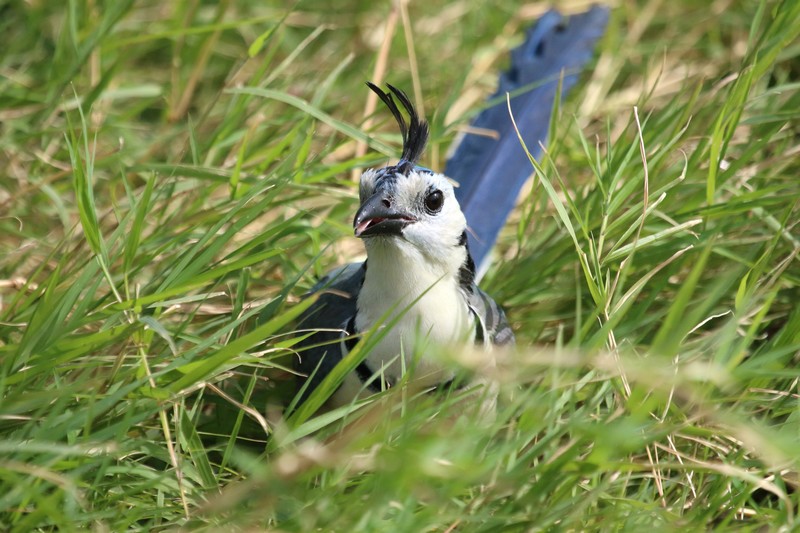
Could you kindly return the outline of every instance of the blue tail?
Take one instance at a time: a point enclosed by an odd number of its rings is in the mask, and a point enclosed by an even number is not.
[[[520,89],[524,91],[510,100],[514,117],[527,146],[534,157],[539,158],[541,154],[539,143],[546,144],[551,113],[560,77],[563,70],[562,98],[576,82],[583,65],[592,57],[597,40],[603,36],[608,19],[607,7],[594,6],[588,12],[566,18],[554,10],[548,11],[528,33],[525,43],[511,52],[511,68],[500,76],[498,91],[490,98],[500,102],[481,112],[472,123],[473,127],[497,131],[497,138],[466,134],[447,164],[445,174],[460,183],[455,192],[472,233],[469,237],[470,250],[479,271],[514,205],[522,187],[532,173],[532,166],[520,144],[508,113],[505,94]]]

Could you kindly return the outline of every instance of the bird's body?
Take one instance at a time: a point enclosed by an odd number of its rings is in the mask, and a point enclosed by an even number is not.
[[[452,383],[454,376],[426,353],[436,345],[455,346],[474,343],[486,349],[488,359],[492,347],[514,343],[514,335],[501,308],[476,285],[476,263],[484,265],[487,254],[531,171],[503,105],[486,108],[474,121],[479,127],[501,133],[496,139],[467,136],[446,166],[460,186],[458,197],[448,177],[417,165],[428,138],[428,124],[418,116],[406,94],[390,85],[391,95],[368,83],[395,116],[403,137],[403,152],[398,164],[365,171],[359,185],[360,206],[353,222],[355,236],[364,240],[368,261],[334,269],[311,290],[319,297],[301,318],[300,327],[315,331],[299,345],[296,370],[302,377],[304,402],[367,331],[378,337],[354,371],[348,374],[328,402],[332,407],[349,403],[363,393],[373,393],[396,384],[404,372],[411,368],[416,383],[433,388]],[[577,70],[590,58],[597,39],[603,34],[608,15],[607,8],[594,7],[588,12],[566,20],[552,10],[529,33],[526,42],[513,52],[511,69],[501,76],[498,94],[530,88],[511,102],[524,102],[522,111],[534,133],[526,141],[536,152],[547,136],[547,126],[558,88],[574,84]],[[409,117],[407,123],[393,99],[399,100]],[[474,259],[470,253],[470,241],[479,254]]]
[[[360,180],[361,205],[354,221],[354,234],[364,240],[368,258],[365,263],[335,270],[314,288],[314,292],[323,291],[319,303],[311,308],[301,322],[302,326],[334,330],[316,333],[306,344],[327,343],[300,353],[298,371],[311,377],[306,390],[309,394],[354,345],[354,336],[376,329],[379,338],[355,372],[347,376],[330,401],[331,406],[350,402],[364,391],[378,391],[397,383],[406,369],[413,369],[415,383],[433,387],[452,381],[454,375],[424,353],[435,346],[455,346],[476,343],[483,345],[513,342],[513,334],[500,308],[477,287],[474,280],[475,268],[468,249],[466,220],[455,197],[454,188],[446,177],[415,165],[427,139],[427,125],[418,117],[404,93],[391,88],[411,116],[408,130],[390,97],[371,84],[392,109],[404,133],[405,154],[398,165],[365,171]]]
[[[312,289],[312,293],[321,293],[318,302],[301,321],[302,327],[320,328],[305,344],[323,344],[301,353],[296,368],[302,375],[310,376],[304,397],[308,397],[355,343],[353,335],[365,331],[357,326],[358,302],[371,310],[384,309],[372,315],[378,324],[389,324],[400,315],[396,322],[353,373],[349,374],[328,402],[332,406],[344,405],[363,392],[379,392],[383,386],[378,378],[365,385],[378,371],[386,385],[392,386],[399,379],[403,369],[414,366],[416,384],[432,387],[448,383],[454,377],[423,356],[414,362],[414,354],[423,354],[426,343],[435,343],[448,345],[476,343],[490,350],[493,345],[513,344],[513,333],[501,308],[472,281],[469,292],[460,283],[455,287],[452,278],[449,282],[437,281],[420,290],[424,285],[415,283],[414,278],[398,271],[402,283],[412,284],[407,292],[402,291],[400,283],[394,285],[390,296],[379,289],[371,291],[367,282],[369,269],[378,270],[371,255],[368,262],[348,264],[331,272]],[[407,358],[400,362],[401,352]],[[453,314],[447,308],[459,310]],[[392,295],[398,298],[393,305]],[[370,309],[373,300],[377,305]]]

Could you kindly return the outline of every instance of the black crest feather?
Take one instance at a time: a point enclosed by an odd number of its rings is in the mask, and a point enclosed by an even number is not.
[[[412,170],[424,151],[429,135],[429,127],[427,122],[419,117],[413,105],[405,92],[389,84],[387,86],[401,104],[409,116],[408,124],[395,102],[391,94],[385,92],[376,85],[370,82],[366,82],[367,86],[379,96],[392,113],[400,128],[403,140],[403,151],[400,160],[396,166],[396,171],[405,174]]]

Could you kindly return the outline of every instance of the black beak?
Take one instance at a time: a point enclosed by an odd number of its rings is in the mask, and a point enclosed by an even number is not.
[[[393,207],[393,199],[383,192],[378,192],[369,198],[358,210],[353,223],[355,236],[361,238],[382,235],[400,235],[403,228],[416,221],[414,217]]]

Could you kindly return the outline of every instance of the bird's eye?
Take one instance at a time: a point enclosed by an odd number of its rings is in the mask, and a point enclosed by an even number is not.
[[[438,190],[433,190],[426,195],[424,202],[425,208],[428,213],[433,214],[438,213],[442,208],[444,200],[442,191]]]

